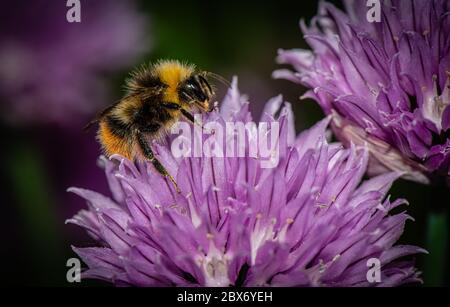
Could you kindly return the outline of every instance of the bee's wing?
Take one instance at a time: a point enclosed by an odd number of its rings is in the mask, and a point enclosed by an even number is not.
[[[112,110],[125,99],[127,98],[127,97],[117,100],[117,101],[103,109],[102,111],[98,112],[94,118],[84,126],[83,130],[86,131],[88,131],[92,125],[96,124],[98,122],[106,115]]]

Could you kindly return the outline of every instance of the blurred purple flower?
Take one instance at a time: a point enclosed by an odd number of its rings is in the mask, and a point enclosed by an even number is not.
[[[312,19],[310,28],[301,21],[301,27],[307,42],[314,51],[302,50],[279,51],[278,63],[293,65],[296,73],[285,69],[274,71],[274,77],[287,79],[311,88],[304,96],[315,99],[327,115],[331,114],[333,118],[332,124],[337,136],[342,142],[360,144],[367,142],[371,153],[370,173],[376,174],[392,170],[404,172],[404,178],[426,183],[431,179],[443,178],[450,182],[450,14],[450,0],[381,1],[381,22],[370,23],[366,17],[369,9],[364,1],[349,1],[344,1],[347,14],[326,2],[320,2],[318,15]]]
[[[155,172],[150,163],[136,164],[116,155],[110,160],[101,158],[112,194],[112,199],[92,191],[76,188],[69,190],[86,199],[90,209],[81,211],[69,221],[86,229],[102,247],[73,248],[89,267],[83,274],[84,278],[94,278],[106,280],[118,285],[153,286],[363,286],[375,285],[392,286],[420,280],[412,262],[401,260],[405,256],[425,251],[415,246],[394,245],[401,235],[405,223],[410,217],[404,213],[389,215],[389,211],[406,202],[402,200],[391,201],[385,196],[396,176],[392,172],[361,183],[369,155],[364,148],[344,149],[340,144],[328,144],[325,138],[329,117],[296,137],[291,107],[287,102],[275,119],[283,100],[277,96],[266,105],[261,121],[279,123],[280,162],[276,168],[260,168],[261,160],[249,157],[235,158],[186,158],[178,160],[173,157],[168,145],[153,143],[161,161],[176,178],[182,193],[176,193],[172,185]],[[213,111],[206,121],[231,122],[251,120],[246,98],[240,95],[235,81],[223,102],[220,113]],[[378,258],[381,263],[381,283],[371,284],[366,280],[367,262],[371,258]]]
[[[1,40],[0,51],[0,92],[2,116],[13,123],[43,123],[54,122],[66,125],[83,122],[106,103],[111,103],[103,74],[117,71],[133,63],[136,57],[149,47],[145,17],[138,13],[133,1],[100,0],[92,1],[81,1],[81,23],[70,23],[65,19],[68,8],[65,1],[38,1],[19,1],[11,2],[3,7],[0,22],[0,36]]]

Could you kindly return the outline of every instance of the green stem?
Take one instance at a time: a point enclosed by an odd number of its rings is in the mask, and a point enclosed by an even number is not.
[[[54,203],[50,194],[49,182],[44,169],[40,158],[36,151],[29,145],[21,144],[12,148],[7,163],[7,171],[9,176],[13,194],[16,201],[15,205],[23,224],[24,234],[25,238],[23,243],[26,248],[27,255],[27,263],[31,270],[32,276],[24,276],[24,282],[50,285],[58,284],[57,280],[61,279],[56,273],[60,271],[54,269],[59,265],[64,266],[64,263],[58,264],[62,256],[60,231],[58,226],[57,217],[55,210]]]
[[[431,196],[429,206],[431,210],[428,214],[427,220],[426,247],[429,253],[425,259],[424,272],[424,281],[426,286],[442,286],[449,280],[445,281],[448,276],[446,276],[447,269],[448,237],[448,198],[450,191],[447,187],[430,187]]]

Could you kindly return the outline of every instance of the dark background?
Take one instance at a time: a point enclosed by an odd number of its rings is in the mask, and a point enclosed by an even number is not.
[[[75,256],[70,246],[85,246],[92,243],[83,230],[71,225],[65,225],[64,221],[85,206],[84,201],[64,191],[70,186],[80,186],[108,194],[106,183],[101,170],[95,164],[100,151],[95,139],[95,130],[85,134],[81,128],[93,114],[86,114],[76,119],[68,128],[65,123],[51,121],[31,122],[23,121],[19,123],[7,120],[1,122],[1,204],[1,283],[5,285],[41,285],[74,286],[66,281],[66,260]],[[123,80],[134,65],[163,58],[186,60],[196,64],[203,69],[215,72],[229,79],[234,75],[238,75],[240,90],[249,95],[253,110],[257,114],[268,99],[281,93],[285,99],[293,104],[298,132],[312,125],[324,115],[312,101],[299,101],[299,97],[306,89],[289,82],[271,79],[271,72],[279,67],[274,60],[278,49],[307,48],[298,26],[300,18],[308,20],[317,12],[317,1],[210,1],[190,0],[186,1],[137,1],[137,9],[148,20],[144,32],[148,39],[149,49],[133,58],[129,65],[112,71],[98,73],[106,82],[111,99],[120,99]],[[409,200],[408,213],[416,219],[408,222],[401,242],[425,247],[431,254],[417,256],[417,267],[424,272],[424,286],[448,285],[447,245],[447,208],[449,201],[444,189],[429,187],[399,180],[391,190],[392,198],[405,198]],[[29,4],[13,1],[9,12],[5,7],[2,14],[13,12],[17,22],[25,18],[17,7]],[[2,114],[8,114],[14,101],[14,97],[1,97]],[[14,37],[16,28],[2,25],[1,38]],[[45,10],[47,6],[63,5],[65,11],[65,1],[48,1],[41,9]],[[105,284],[97,281],[83,281],[80,286]],[[35,28],[31,26],[25,31],[34,36]],[[219,86],[218,101],[225,90]],[[51,37],[53,33],[36,33],[36,35],[47,35]],[[105,99],[101,105],[112,102]],[[109,9],[105,4],[104,13]],[[82,17],[84,4],[82,0]]]

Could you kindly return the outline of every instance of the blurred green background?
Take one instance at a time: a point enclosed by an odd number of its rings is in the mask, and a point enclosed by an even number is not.
[[[1,283],[5,285],[43,285],[71,286],[104,285],[97,281],[84,281],[80,284],[69,284],[66,280],[66,260],[74,255],[69,245],[88,246],[90,242],[83,230],[71,225],[65,225],[63,221],[85,206],[82,200],[65,192],[66,188],[73,185],[108,192],[102,173],[96,166],[96,159],[100,152],[93,132],[83,133],[81,121],[69,130],[59,123],[13,125],[2,121],[1,137],[2,141],[1,162],[2,174],[2,254]],[[186,1],[139,1],[136,8],[147,20],[145,31],[151,46],[128,66],[103,74],[112,98],[117,99],[121,97],[123,80],[133,65],[162,58],[171,58],[189,61],[206,70],[215,72],[229,79],[234,75],[238,75],[240,91],[249,95],[253,110],[258,114],[262,105],[270,98],[281,93],[287,101],[293,103],[296,119],[296,129],[300,131],[312,125],[323,116],[321,109],[310,101],[298,101],[305,89],[286,81],[270,79],[272,71],[279,67],[274,60],[278,48],[307,48],[298,26],[300,18],[309,19],[317,12],[317,1],[212,1],[190,0]],[[401,242],[425,247],[431,254],[417,256],[417,267],[424,272],[424,286],[449,285],[447,260],[448,240],[448,190],[425,186],[399,180],[391,190],[392,198],[405,198],[409,200],[408,212],[416,221],[408,222]],[[225,90],[219,86],[218,100]]]

